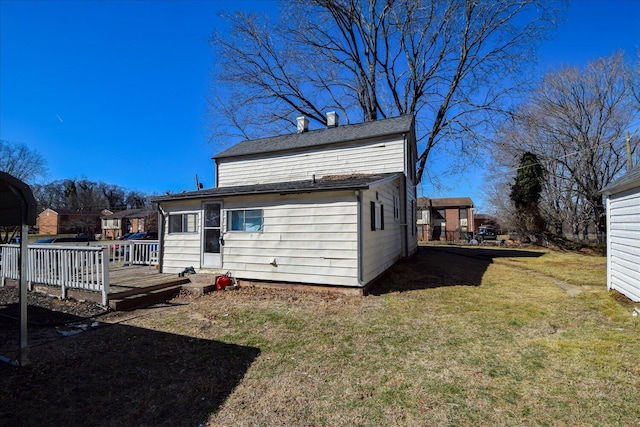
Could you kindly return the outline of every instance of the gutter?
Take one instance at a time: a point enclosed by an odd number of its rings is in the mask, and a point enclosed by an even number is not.
[[[357,204],[357,216],[358,214],[357,222],[358,226],[357,231],[357,249],[358,253],[357,272],[357,279],[360,286],[364,286],[364,259],[363,255],[364,251],[364,233],[363,214],[362,191],[356,190],[355,192]]]
[[[161,207],[160,202],[157,202],[158,218],[158,272],[163,274],[163,264],[164,246],[165,224],[165,214]]]

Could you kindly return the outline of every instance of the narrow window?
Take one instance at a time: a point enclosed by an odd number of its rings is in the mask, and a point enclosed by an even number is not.
[[[370,203],[371,223],[371,231],[375,231],[376,229],[376,209],[375,202],[371,201]]]
[[[399,222],[400,218],[400,206],[399,197],[397,193],[394,193],[393,198],[393,208],[394,220]]]
[[[380,230],[384,230],[384,210],[383,205],[379,204],[379,210],[375,201],[370,202],[371,222],[371,231]]]

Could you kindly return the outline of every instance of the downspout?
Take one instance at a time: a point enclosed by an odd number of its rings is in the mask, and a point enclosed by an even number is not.
[[[607,279],[607,290],[612,290],[612,268],[611,233],[611,195],[607,194],[605,199],[606,207],[606,225],[607,229],[606,242],[606,247]]]
[[[164,219],[165,217],[164,212],[159,201],[157,205],[158,215],[158,240],[159,238],[158,247],[158,272],[163,274],[163,263],[164,245],[165,223]]]
[[[216,158],[213,158],[215,167],[215,182],[214,187],[217,188],[218,186],[218,180],[219,176],[218,169],[218,162]]]
[[[363,257],[364,251],[364,243],[363,238],[364,234],[363,225],[363,205],[362,200],[363,196],[361,191],[356,191],[355,194],[356,196],[358,216],[357,221],[357,249],[358,253],[357,258],[357,279],[360,286],[364,286],[364,261]]]
[[[406,133],[403,133],[403,137],[404,141],[403,145],[405,154],[405,161],[408,163],[407,170],[403,175],[402,189],[404,196],[404,223],[403,228],[404,226],[403,238],[404,242],[403,249],[403,258],[407,257],[409,253],[408,241],[409,239],[409,223],[413,221],[413,214],[408,220],[407,215],[407,210],[408,200],[407,193],[408,167],[414,167],[408,159],[406,154],[407,150],[407,137]]]

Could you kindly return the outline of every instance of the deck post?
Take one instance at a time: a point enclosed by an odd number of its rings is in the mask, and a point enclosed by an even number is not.
[[[102,259],[100,263],[102,270],[102,305],[106,307],[108,303],[109,283],[109,247],[103,247],[102,254]]]

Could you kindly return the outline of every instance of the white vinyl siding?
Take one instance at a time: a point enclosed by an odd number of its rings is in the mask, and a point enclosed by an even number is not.
[[[331,175],[366,174],[397,172],[405,172],[405,145],[403,139],[394,139],[352,143],[348,145],[318,148],[303,152],[266,154],[258,158],[224,159],[218,159],[218,187],[293,181],[310,179],[315,175],[317,179]]]
[[[164,216],[164,229],[168,230],[170,214],[197,214],[198,219],[195,223],[195,232],[187,233],[164,233],[163,256],[162,264],[164,273],[178,273],[191,266],[199,270],[201,262],[201,240],[200,225],[201,201],[193,201],[184,202],[180,201],[168,203],[162,205],[168,215]]]
[[[618,291],[635,301],[640,301],[640,190],[637,189],[610,196],[607,200],[608,220],[608,277],[608,287]]]
[[[403,243],[404,223],[393,220],[392,212],[394,191],[398,192],[397,187],[401,184],[402,176],[378,186],[373,186],[368,190],[363,192],[363,225],[363,258],[362,262],[363,270],[363,282],[368,283],[386,270],[402,257],[403,249]],[[384,229],[372,230],[371,203],[376,205],[375,213],[380,213],[380,205],[385,207]]]
[[[263,281],[294,282],[331,285],[358,286],[357,273],[358,250],[357,245],[357,204],[354,192],[343,192],[311,195],[270,196],[225,199],[225,210],[246,209],[263,209],[263,230],[259,232],[228,232],[224,233],[223,269],[231,271],[237,278]]]

